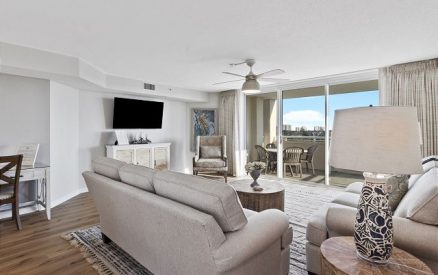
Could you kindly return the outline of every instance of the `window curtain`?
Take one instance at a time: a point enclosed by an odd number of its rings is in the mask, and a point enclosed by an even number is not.
[[[226,135],[227,148],[228,168],[228,174],[235,176],[239,174],[240,168],[241,151],[240,148],[241,142],[240,119],[239,110],[240,98],[239,91],[235,90],[231,90],[229,91],[221,92],[219,96],[218,125],[218,129],[219,135]]]
[[[423,140],[422,149],[423,156],[438,155],[438,59],[433,59],[424,61],[410,63],[391,66],[379,70],[379,86],[383,105],[402,106],[416,106]]]

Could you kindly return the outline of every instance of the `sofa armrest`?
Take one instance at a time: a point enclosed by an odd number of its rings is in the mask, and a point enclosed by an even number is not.
[[[258,254],[277,241],[279,241],[279,251],[281,248],[281,243],[283,234],[288,231],[289,225],[288,216],[281,211],[274,209],[269,209],[249,217],[247,225],[240,230],[231,232],[225,234],[226,240],[214,253],[214,259],[219,271],[225,271],[230,270]]]
[[[434,261],[438,261],[438,226],[431,225],[419,223],[408,219],[394,216],[393,218],[394,232],[394,245],[418,257],[423,258],[429,259]]]
[[[340,205],[328,207],[326,219],[327,229],[329,237],[342,236],[354,236],[354,228],[357,211],[357,209],[352,207]]]

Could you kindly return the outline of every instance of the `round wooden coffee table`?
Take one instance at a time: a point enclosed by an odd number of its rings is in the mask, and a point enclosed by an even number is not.
[[[277,182],[269,180],[258,179],[258,182],[263,189],[262,191],[254,191],[250,186],[253,180],[240,180],[229,183],[234,187],[235,191],[236,190],[243,207],[249,209],[259,212],[268,209],[274,208],[279,210],[284,211],[284,186]]]
[[[376,265],[357,258],[355,245],[353,237],[334,237],[324,241],[321,246],[321,262],[322,274],[384,274],[433,274],[430,268],[420,260],[414,256],[401,249],[394,247],[392,256],[387,264],[383,265]]]

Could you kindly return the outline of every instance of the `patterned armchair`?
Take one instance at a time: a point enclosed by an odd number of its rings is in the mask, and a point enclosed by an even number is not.
[[[198,176],[198,172],[216,172],[223,173],[226,183],[227,181],[228,165],[226,153],[226,136],[198,136],[197,138],[195,156],[193,159],[193,174]]]

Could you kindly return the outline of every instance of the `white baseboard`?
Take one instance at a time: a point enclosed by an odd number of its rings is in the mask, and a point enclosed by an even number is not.
[[[61,204],[66,201],[82,193],[88,192],[88,188],[84,187],[62,197],[57,199],[57,200],[51,202],[51,208]],[[21,208],[20,209],[20,216],[26,214],[34,212],[38,211],[37,210],[37,206],[35,205],[33,206],[29,206]],[[0,220],[2,219],[11,218],[12,216],[12,212],[10,211],[4,211],[0,212]]]

